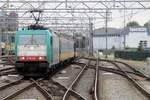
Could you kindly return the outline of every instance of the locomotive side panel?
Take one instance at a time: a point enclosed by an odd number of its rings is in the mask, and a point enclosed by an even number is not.
[[[52,53],[52,59],[51,64],[55,64],[59,63],[59,38],[57,36],[53,36],[50,43],[52,44],[52,50],[53,48]]]
[[[61,45],[60,46],[61,49],[60,54],[60,61],[63,61],[69,59],[69,58],[73,58],[74,56],[74,41],[72,39],[62,38],[61,36],[60,41]]]

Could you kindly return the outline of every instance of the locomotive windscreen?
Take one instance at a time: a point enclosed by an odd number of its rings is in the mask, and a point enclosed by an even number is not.
[[[46,36],[44,35],[36,35],[30,34],[32,35],[19,35],[19,45],[44,45],[45,44],[45,40]]]
[[[47,49],[46,40],[46,35],[38,34],[20,34],[19,37],[18,45],[17,50],[18,50],[17,53],[18,56],[46,56],[47,52],[46,47]]]

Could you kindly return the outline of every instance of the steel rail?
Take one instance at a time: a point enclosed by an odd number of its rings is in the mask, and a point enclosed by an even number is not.
[[[137,70],[128,64],[120,61],[115,60],[114,62],[120,63],[125,65],[127,67],[136,72],[138,72],[142,74],[142,73]]]
[[[12,100],[13,98],[27,90],[28,90],[33,87],[35,83],[33,82],[31,83],[25,87],[21,89],[20,89],[13,93],[9,95],[2,99],[3,100]]]
[[[116,61],[115,59],[115,61],[109,60],[102,60],[104,61],[112,63],[114,65],[119,69],[118,67],[120,67],[115,63],[120,63],[125,65],[126,67],[130,69],[134,72],[142,76],[146,76],[144,77],[148,79],[150,78],[148,77],[133,67],[126,63],[120,61]]]
[[[102,70],[108,72],[114,73],[125,77],[126,78],[124,73],[121,71],[117,69],[109,68],[104,67],[100,66],[99,65],[99,70]],[[147,79],[148,78],[144,76],[134,72],[126,71],[127,73],[136,75],[140,77],[145,78]],[[88,68],[92,69],[96,69],[94,65],[89,65]],[[80,66],[85,63],[75,63],[78,64]]]
[[[12,68],[8,68],[0,70],[0,76],[5,75],[12,74],[16,73],[15,67],[10,67]]]
[[[117,69],[112,68],[108,68],[100,66],[99,65],[99,70],[102,70],[114,73],[117,73],[115,74],[119,73],[119,74],[123,72]],[[141,77],[144,78],[149,79],[144,75],[142,75],[136,72],[126,71],[127,73],[136,75]],[[78,65],[81,66],[85,64],[86,63],[73,62],[73,63]],[[88,68],[95,69],[95,66],[93,65],[89,65]]]
[[[132,70],[132,71],[141,75],[142,77],[142,75],[146,77],[145,75],[137,70],[131,66],[122,62],[118,61],[106,60],[102,59],[101,61],[109,62],[113,64],[114,65],[119,69],[116,63],[116,62],[119,63],[123,64],[128,68]],[[147,76],[147,78],[148,78],[148,77]]]
[[[52,96],[44,89],[36,82],[38,81],[36,81],[32,79],[31,78],[31,83],[23,88],[18,90],[15,92],[14,92],[11,94],[2,99],[3,100],[10,100],[14,98],[18,95],[22,93],[27,90],[32,89],[30,88],[36,87],[44,96],[44,98],[45,96],[47,100],[53,100]],[[11,85],[11,84],[9,84],[3,87],[1,88],[4,89]],[[17,84],[20,82],[18,81],[14,82],[12,84]],[[40,79],[40,81],[41,81],[41,80]]]
[[[0,60],[1,58],[2,62],[0,62],[0,64],[10,65],[14,65],[14,60],[13,59],[14,55],[3,55],[5,56],[0,56]]]
[[[132,76],[125,71],[117,64],[112,61],[107,60],[109,61],[108,62],[112,63],[114,65],[121,71],[122,71],[122,72],[127,79],[131,82],[132,82],[133,85],[144,95],[149,98],[150,98],[150,91],[148,90],[141,84],[132,77],[134,76]],[[91,59],[90,58],[90,60],[91,60]]]
[[[94,100],[99,100],[98,97],[98,85],[99,81],[98,83],[99,75],[99,63],[98,58],[96,62],[95,75],[94,88]]]
[[[104,61],[112,63],[114,66],[115,62],[116,62],[124,64],[124,65],[133,71],[142,75],[146,77],[144,74],[139,71],[128,64],[117,60],[113,61],[113,60],[99,59],[100,61]],[[84,57],[85,59],[96,60],[95,58],[90,58]]]
[[[121,67],[116,64],[115,65],[117,68],[118,66],[118,69],[122,71],[126,76],[128,79],[129,80],[133,83],[136,88],[144,95],[149,98],[150,98],[150,91],[143,87],[145,86],[142,85],[137,81],[129,74],[122,69]]]
[[[64,91],[67,91],[67,88],[58,82],[57,82],[52,79],[52,82],[57,86]],[[75,91],[74,90],[70,90],[70,93],[74,95],[76,97],[81,98],[81,100],[82,100],[83,97]]]
[[[71,93],[70,89],[71,91],[72,89],[79,79],[83,74],[83,73],[87,67],[87,64],[85,65],[84,66],[77,76],[76,76],[74,80],[68,88],[63,97],[62,100],[67,100],[69,97]],[[84,98],[80,98],[80,100],[86,100]]]
[[[10,57],[14,57],[14,55],[4,55],[0,56],[0,58],[5,58],[9,56]]]
[[[128,80],[132,82],[135,87],[144,95],[149,98],[150,98],[150,91],[145,88],[144,87],[144,86],[134,79],[133,76],[132,76],[122,69],[119,65],[112,61],[107,61],[109,62],[116,66],[119,70],[123,72]],[[127,64],[126,63],[126,65],[127,65]]]
[[[0,69],[0,72],[13,69],[16,67],[9,67],[7,68]]]
[[[15,75],[13,74],[17,74],[18,73],[14,70],[10,70],[12,71],[3,72],[5,73],[0,73],[0,77],[1,76],[12,74]]]
[[[0,91],[5,89],[13,85],[17,85],[18,84],[22,82],[20,81],[24,78],[20,79],[16,81],[9,83],[5,85],[0,86]]]
[[[116,64],[117,63],[120,63],[126,66],[127,67],[140,76],[142,76],[148,79],[150,79],[150,77],[149,77],[145,75],[144,74],[133,67],[131,65],[121,61],[116,60],[114,61],[112,60],[100,59],[100,61],[104,61],[109,62],[116,66]],[[95,58],[90,58],[84,57],[85,59],[96,60]],[[127,71],[126,71],[127,73],[129,72]],[[115,62],[116,62],[116,63],[115,63]]]
[[[42,86],[38,84],[38,81],[36,81],[32,79],[32,80],[35,84],[37,89],[48,99],[46,100],[53,100],[53,98],[51,94],[47,92],[43,87],[42,89]],[[40,79],[39,83],[41,81]]]
[[[14,66],[14,63],[11,63],[7,61],[3,61],[1,62],[0,63],[0,64],[5,65],[3,66],[8,65]]]

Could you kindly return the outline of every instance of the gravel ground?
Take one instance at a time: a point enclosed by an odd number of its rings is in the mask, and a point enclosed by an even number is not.
[[[121,69],[125,71],[127,71],[134,72],[134,71],[125,65],[121,63],[115,62],[118,66],[120,66]]]
[[[57,82],[58,82],[64,86],[67,87],[70,85],[75,77],[79,72],[82,68],[81,67],[81,66],[76,65],[72,65],[68,67],[59,73],[53,76],[52,79]]]
[[[16,81],[22,78],[22,76],[16,75],[10,75],[6,76],[0,76],[0,86],[2,86],[8,84],[8,83]]]
[[[22,93],[16,97],[11,100],[17,100],[26,99],[39,100],[46,100],[46,99],[37,88],[34,87]]]
[[[5,65],[0,64],[0,70],[3,69],[14,67],[15,66]]]
[[[150,90],[150,82],[148,81],[139,81],[149,92]]]
[[[20,89],[21,89],[26,86],[30,84],[30,82],[28,81],[24,81],[26,82],[22,82],[22,83],[17,85],[13,85],[13,86],[8,88],[1,91],[0,92],[0,99],[5,98],[3,97],[7,96],[12,93]]]
[[[8,80],[4,77],[0,77],[0,86],[6,85],[7,84],[11,82],[12,81]]]
[[[117,69],[117,66],[116,68],[113,64],[103,61],[99,61],[99,66],[108,68],[112,68]],[[89,64],[94,65],[97,63],[95,61],[90,61],[92,62]]]
[[[102,100],[150,100],[144,96],[134,87],[132,83],[131,83],[126,79],[121,76],[115,74],[102,71],[100,71],[99,84],[100,87],[99,91],[99,95],[101,99]]]
[[[70,95],[68,100],[77,100],[75,97],[71,96]]]
[[[89,94],[93,85],[94,81],[95,74],[95,70],[91,69],[87,69],[84,74],[81,78],[81,79],[77,85],[76,89],[75,87],[75,91],[76,91],[82,95],[82,96],[88,100],[92,100],[92,98],[90,94]]]
[[[85,59],[79,59],[79,62],[82,63],[88,63],[89,60]]]
[[[102,61],[100,61],[99,64],[100,66],[108,68],[112,68],[117,69],[117,67],[110,63]]]
[[[120,59],[116,59],[116,60],[124,62],[132,66],[138,70],[142,72],[144,72],[143,68],[144,69],[147,65],[147,62],[146,61],[142,61],[128,60]]]
[[[60,83],[61,84],[66,87],[70,87],[69,86],[72,82],[78,73],[81,71],[82,67],[77,65],[71,65],[69,66],[62,71],[58,73],[52,77],[53,80]],[[79,59],[78,61],[81,63],[88,63],[88,60],[84,59]]]
[[[52,77],[53,80],[60,83],[61,84],[66,87],[69,87],[72,82],[79,72],[81,71],[82,67],[77,65],[72,65],[70,66],[69,66],[65,69],[59,73]],[[89,92],[90,87],[86,88],[83,88],[82,86],[84,92],[86,92],[82,94],[86,96]],[[90,81],[91,77],[90,79],[91,76],[89,75],[88,77],[88,75],[84,77],[87,79],[83,80],[87,82]],[[80,62],[83,63],[87,63],[88,61],[89,60],[80,59]],[[88,71],[87,74],[89,73],[89,70],[86,71]],[[92,75],[91,71],[90,72]],[[73,100],[75,99],[70,99]],[[90,98],[89,100],[91,100]],[[83,84],[82,85],[83,87]]]

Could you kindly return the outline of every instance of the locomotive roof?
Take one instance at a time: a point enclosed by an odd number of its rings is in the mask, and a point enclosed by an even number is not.
[[[47,30],[49,29],[45,27],[38,24],[36,24],[28,26],[28,30]]]
[[[48,33],[46,34],[52,35],[50,31],[49,33],[49,30],[30,30],[26,29],[22,29],[20,30],[19,30],[15,33],[20,34],[43,34]]]

